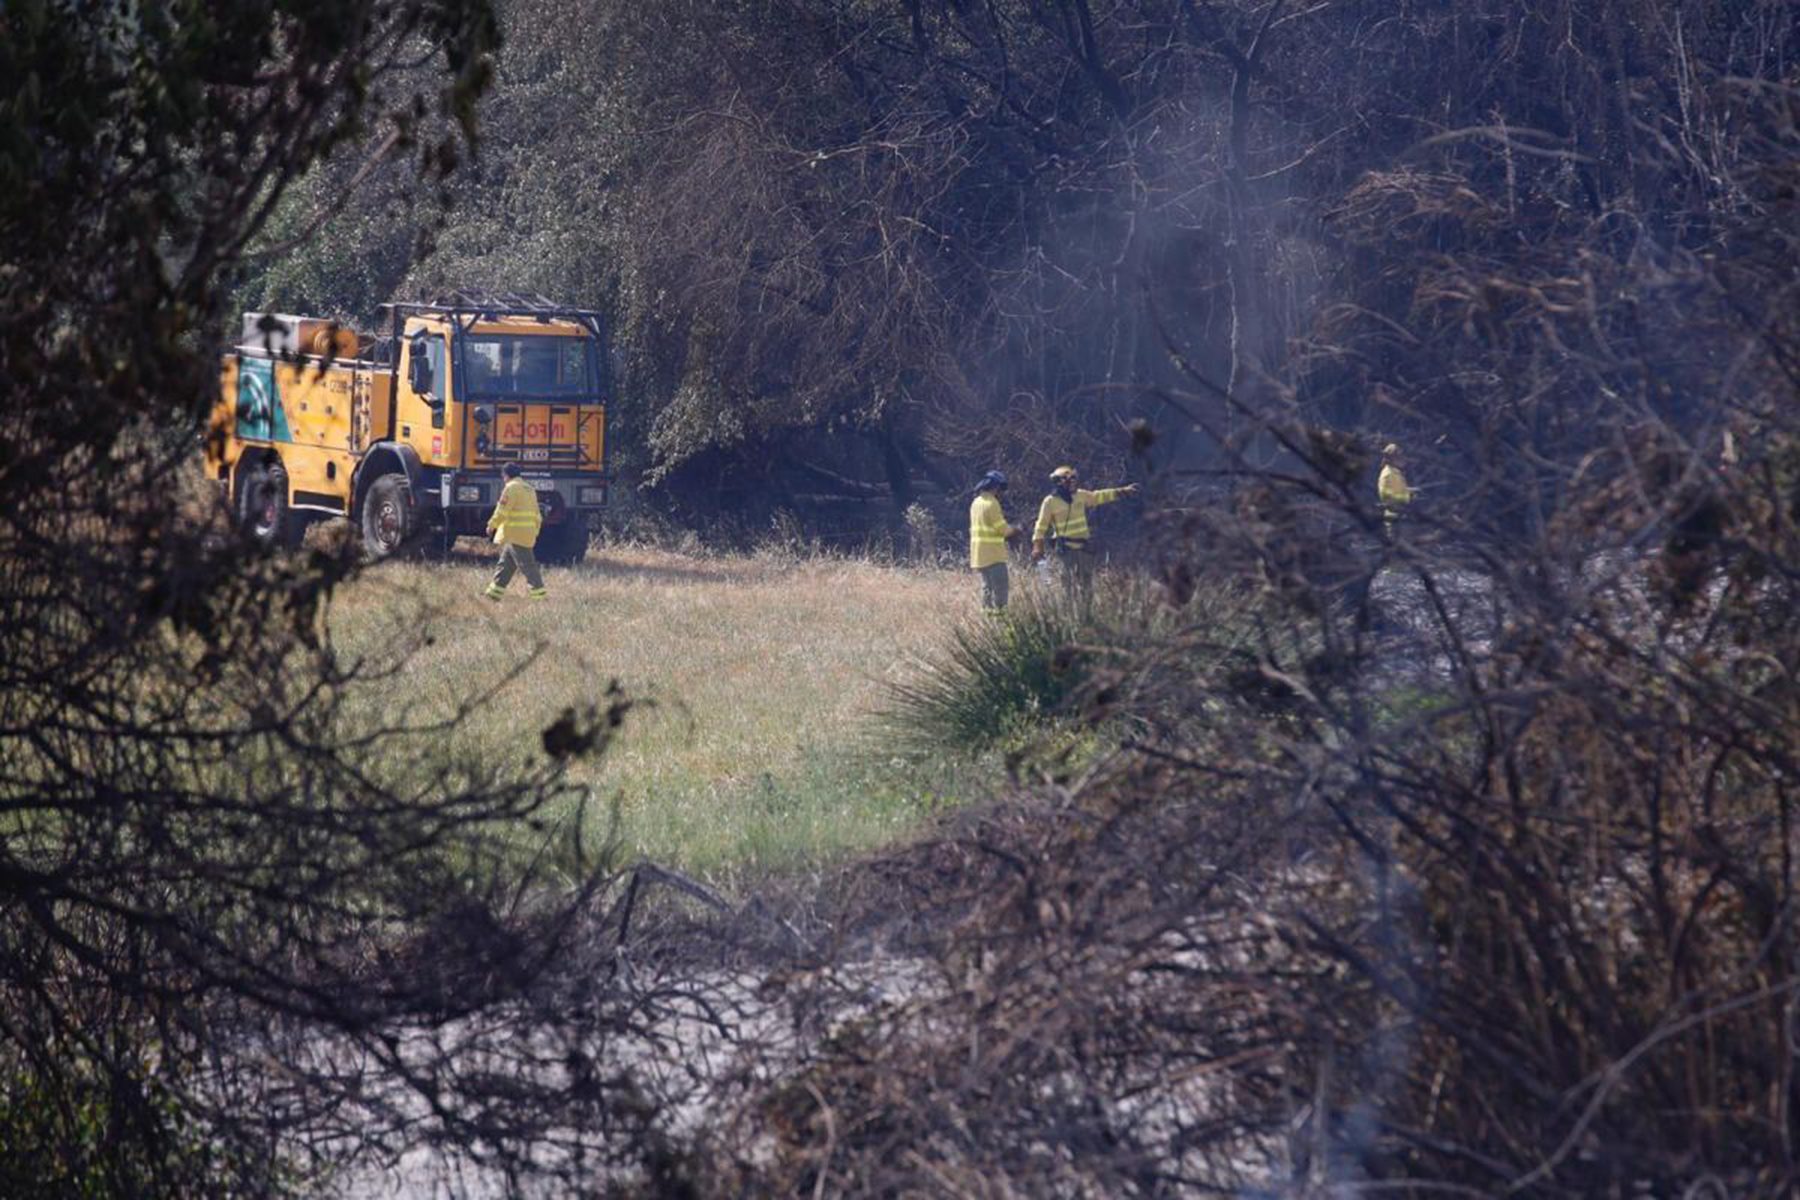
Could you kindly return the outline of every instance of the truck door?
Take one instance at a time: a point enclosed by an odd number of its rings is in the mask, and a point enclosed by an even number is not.
[[[450,364],[446,336],[441,330],[417,329],[409,332],[402,343],[400,371],[396,387],[396,415],[393,439],[412,446],[424,465],[445,466],[453,462],[455,417],[451,397]]]

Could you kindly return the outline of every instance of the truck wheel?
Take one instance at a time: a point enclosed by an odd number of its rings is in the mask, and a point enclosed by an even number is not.
[[[410,548],[420,529],[420,519],[406,475],[400,473],[389,473],[378,477],[371,484],[363,500],[360,522],[366,551],[372,559],[385,559]]]
[[[240,469],[238,489],[238,514],[240,527],[253,539],[266,546],[289,545],[297,524],[288,506],[288,480],[285,470],[277,463],[254,463]]]
[[[547,564],[560,566],[577,564],[585,557],[589,538],[585,520],[572,514],[559,524],[543,526],[535,547],[537,560]]]

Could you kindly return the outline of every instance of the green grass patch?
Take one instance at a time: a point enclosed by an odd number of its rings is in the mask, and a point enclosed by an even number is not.
[[[904,836],[939,808],[977,798],[1000,777],[993,763],[927,762],[895,753],[875,718],[894,681],[906,677],[962,625],[978,621],[967,571],[882,566],[851,560],[780,562],[748,557],[694,558],[655,551],[607,552],[595,564],[549,573],[550,601],[534,605],[518,594],[495,606],[479,597],[489,565],[469,557],[447,565],[389,564],[349,586],[330,616],[331,635],[345,653],[378,660],[414,646],[394,678],[357,696],[359,721],[441,719],[478,694],[492,697],[443,739],[445,754],[489,764],[522,764],[542,756],[541,733],[566,706],[599,701],[613,679],[640,703],[604,757],[571,768],[589,796],[579,821],[594,840],[615,835],[622,858],[646,857],[719,879],[741,871],[780,870],[855,853]],[[520,829],[521,854],[531,854],[570,831]]]

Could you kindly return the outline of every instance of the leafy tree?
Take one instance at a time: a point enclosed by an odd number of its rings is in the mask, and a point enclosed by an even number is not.
[[[461,156],[498,39],[492,11],[480,0],[403,0],[397,3],[7,4],[0,17],[0,515],[0,1059],[0,1190],[9,1195],[270,1195],[370,1145],[392,1152],[429,1133],[509,1162],[553,1120],[608,1128],[613,1086],[581,1082],[585,1121],[521,1091],[403,1034],[504,1011],[532,1021],[522,995],[563,946],[571,906],[540,899],[510,840],[551,803],[572,801],[563,766],[600,747],[624,710],[618,696],[596,697],[543,734],[542,751],[502,765],[455,752],[460,717],[420,727],[403,701],[404,638],[376,656],[346,660],[327,636],[324,610],[354,564],[328,555],[272,559],[237,539],[196,469],[203,418],[214,401],[230,281],[294,181],[324,156],[366,134],[410,151],[427,186],[442,181]],[[344,702],[358,688],[392,696],[379,720],[352,720]]]

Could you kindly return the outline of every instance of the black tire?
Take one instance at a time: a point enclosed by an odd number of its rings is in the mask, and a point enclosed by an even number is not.
[[[284,546],[296,544],[304,529],[288,506],[288,477],[280,463],[253,463],[241,466],[238,474],[237,511],[240,527],[249,537],[266,546]]]
[[[539,562],[550,565],[569,566],[580,563],[586,555],[589,538],[585,520],[577,516],[571,515],[558,524],[543,526],[535,547],[535,555]]]
[[[379,476],[370,485],[363,499],[359,522],[366,554],[376,560],[388,558],[415,548],[422,530],[422,522],[406,475],[396,472]]]

